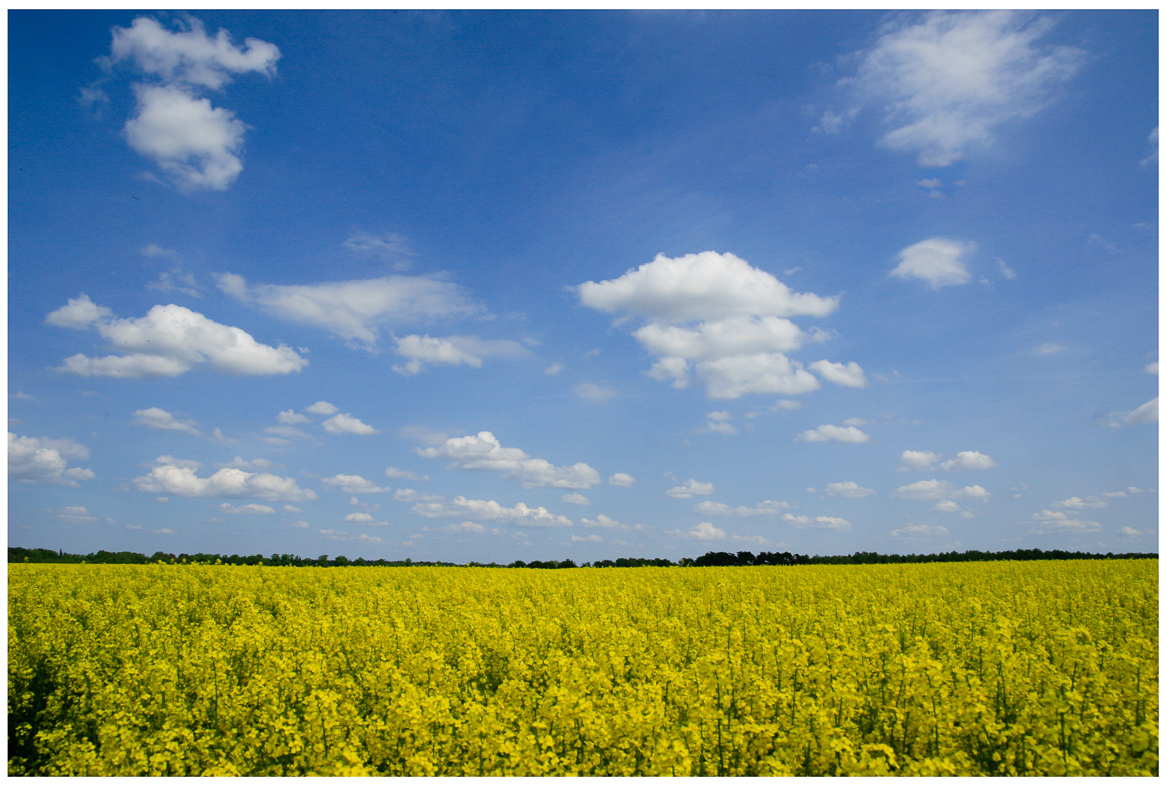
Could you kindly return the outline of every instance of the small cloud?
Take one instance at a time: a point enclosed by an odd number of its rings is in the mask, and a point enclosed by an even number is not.
[[[909,525],[889,532],[889,536],[895,539],[905,540],[947,535],[949,531],[944,527],[940,526],[920,525]]]
[[[695,429],[695,433],[718,433],[728,435],[734,435],[738,433],[737,428],[728,422],[733,416],[727,411],[714,411],[706,414],[706,426]]]
[[[1003,277],[1008,280],[1014,280],[1017,276],[1016,272],[1009,268],[1002,258],[998,257],[996,260],[1000,271]]]
[[[947,472],[987,469],[998,466],[989,456],[975,451],[962,451],[957,454],[957,458],[946,461],[941,464],[940,468]]]
[[[1102,526],[1097,522],[1072,519],[1064,512],[1045,509],[1032,515],[1031,522],[1035,525],[1035,529],[1030,530],[1031,534],[1043,534],[1052,532],[1087,533],[1099,532]]]
[[[1092,233],[1088,236],[1087,243],[1090,246],[1099,248],[1109,254],[1113,254],[1119,251],[1118,247],[1112,242],[1100,235]]]
[[[1109,416],[1111,420],[1104,424],[1115,428],[1127,425],[1158,423],[1158,398],[1156,397],[1132,411],[1124,412],[1111,412]]]
[[[1066,351],[1067,347],[1055,343],[1047,342],[1034,348],[1033,352],[1035,355],[1044,356],[1056,354]]]
[[[338,408],[327,402],[323,401],[319,401],[314,404],[306,408],[305,411],[319,415],[331,415],[338,412]]]
[[[795,400],[785,399],[779,399],[775,404],[770,407],[771,411],[787,410],[785,411],[801,409],[802,405],[801,402]]]
[[[796,437],[796,441],[805,442],[823,442],[831,440],[847,443],[865,443],[871,437],[854,426],[842,427],[828,424],[824,424],[817,428],[802,432]]]
[[[348,414],[338,414],[322,422],[322,428],[330,433],[339,434],[372,435],[381,433],[379,431]]]
[[[55,518],[59,521],[72,524],[79,524],[92,523],[98,521],[98,517],[91,515],[85,507],[81,506],[67,506],[55,512]]]
[[[575,391],[576,395],[585,400],[595,402],[600,402],[608,400],[616,396],[617,392],[610,388],[599,385],[595,383],[587,382],[576,386]]]
[[[181,431],[197,436],[202,434],[196,427],[197,423],[192,420],[179,421],[170,413],[156,407],[135,411],[133,423],[156,429]]]
[[[621,527],[620,522],[609,517],[603,514],[599,514],[595,519],[581,518],[581,523],[584,527],[595,528],[615,529]]]
[[[397,270],[406,270],[411,266],[414,254],[405,237],[394,233],[376,234],[358,231],[353,234],[342,243],[342,247],[360,255],[376,258],[380,261],[390,264]]]
[[[393,489],[380,487],[358,475],[350,475],[338,474],[329,478],[325,478],[321,481],[326,486],[337,489],[349,494],[387,493]]]
[[[694,479],[689,479],[684,485],[672,488],[666,491],[665,494],[673,498],[684,499],[690,498],[695,495],[705,495],[712,494],[714,490],[713,483],[703,483],[699,482]]]
[[[1079,510],[1090,508],[1104,508],[1110,504],[1096,496],[1091,496],[1084,499],[1076,496],[1054,503],[1053,507],[1057,508]]]
[[[234,506],[229,503],[224,502],[219,506],[221,510],[227,513],[234,514],[267,515],[274,514],[275,510],[270,506],[254,503],[247,504],[239,506]]]
[[[399,479],[406,479],[418,481],[426,481],[430,480],[429,476],[423,475],[419,475],[410,471],[403,470],[390,466],[385,469],[385,475],[390,478]]]
[[[957,503],[951,500],[943,500],[932,506],[932,510],[949,513],[958,512],[962,511]]]
[[[561,496],[562,501],[570,504],[583,505],[590,505],[590,500],[582,494],[574,491],[573,493],[565,494]]]
[[[1158,147],[1159,128],[1156,126],[1149,135],[1148,142],[1152,145],[1154,149],[1147,157],[1140,161],[1140,166],[1146,166],[1157,165],[1159,152]]]
[[[621,487],[631,487],[635,482],[635,478],[625,473],[615,473],[607,479],[610,485]]]
[[[282,411],[277,415],[277,422],[287,425],[294,425],[310,423],[313,420],[304,415],[296,413],[293,409]]]
[[[1156,361],[1147,364],[1144,368],[1145,372],[1150,374],[1157,375],[1159,374],[1159,369],[1158,362]]]
[[[781,517],[796,528],[831,529],[842,531],[851,531],[851,524],[847,520],[836,517],[821,516],[813,518],[809,516],[786,513]]]
[[[571,535],[571,542],[602,542],[602,537],[596,534],[590,534],[592,535],[583,536]]]
[[[861,498],[877,494],[874,489],[866,488],[859,486],[859,484],[853,481],[837,482],[827,484],[825,491],[825,496],[832,497],[855,498]]]
[[[939,456],[935,453],[931,451],[918,451],[906,450],[902,452],[900,471],[927,471],[932,469]]]
[[[1125,526],[1119,529],[1119,535],[1124,538],[1131,539],[1139,539],[1144,533],[1143,531],[1134,529],[1128,526]]]
[[[711,522],[702,522],[697,525],[684,532],[677,530],[672,531],[671,534],[677,537],[698,540],[724,540],[728,537],[726,531],[716,527]]]
[[[560,373],[563,368],[561,364],[557,363],[553,363],[545,368],[544,371],[545,375],[554,376]]]
[[[900,264],[888,275],[903,278],[913,278],[925,281],[935,290],[945,286],[965,284],[971,279],[966,264],[967,258],[975,249],[975,244],[941,237],[933,237],[907,247],[900,252]]]

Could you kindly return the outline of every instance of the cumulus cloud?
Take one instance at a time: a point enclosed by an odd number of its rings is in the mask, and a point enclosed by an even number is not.
[[[255,503],[250,503],[239,506],[235,506],[225,502],[220,505],[220,509],[226,513],[235,514],[266,515],[274,514],[275,510],[271,507],[266,505]]]
[[[631,487],[635,482],[635,478],[628,474],[624,473],[616,473],[607,478],[610,485],[621,487]]]
[[[825,424],[817,428],[802,432],[796,437],[796,441],[809,442],[821,442],[832,440],[848,443],[863,443],[869,440],[870,436],[855,426],[840,426]]]
[[[945,527],[919,524],[912,524],[889,532],[889,537],[900,540],[906,540],[938,536],[947,535],[948,531]]]
[[[371,514],[363,512],[346,514],[343,518],[344,521],[357,523],[363,526],[377,527],[390,525],[388,521],[375,520]]]
[[[841,531],[850,531],[852,527],[847,520],[836,517],[820,516],[812,518],[808,515],[783,514],[783,519],[797,528],[830,529]]]
[[[43,437],[25,437],[8,432],[8,476],[23,483],[42,482],[77,487],[78,481],[92,479],[97,476],[91,470],[68,466],[69,461],[88,460],[90,452],[86,446],[69,439],[51,439]]]
[[[852,362],[847,364],[830,362],[826,360],[819,360],[809,364],[808,368],[818,373],[826,380],[838,385],[857,388],[862,388],[867,385],[864,370],[856,363]]]
[[[1158,398],[1156,397],[1136,409],[1126,412],[1112,412],[1108,415],[1111,419],[1107,425],[1117,428],[1126,425],[1158,423]]]
[[[667,496],[680,499],[687,499],[697,495],[707,495],[713,493],[714,487],[712,483],[703,483],[691,478],[683,485],[671,488],[665,492]]]
[[[857,498],[861,498],[873,495],[877,492],[873,489],[861,487],[858,483],[852,481],[845,482],[836,482],[827,484],[825,491],[825,495],[829,497]]]
[[[182,190],[207,189],[226,190],[243,170],[240,155],[246,125],[229,110],[213,107],[209,99],[198,97],[201,90],[220,90],[237,74],[256,73],[272,76],[281,53],[275,45],[249,37],[242,48],[234,45],[228,32],[221,29],[214,38],[208,37],[200,20],[188,16],[176,23],[176,31],[167,30],[154,19],[139,16],[129,28],[114,27],[110,56],[104,61],[111,66],[124,61],[130,63],[149,80],[133,85],[137,102],[136,115],[126,122],[124,132],[128,143],[138,153],[153,160]]]
[[[904,278],[914,278],[926,281],[934,290],[944,286],[964,284],[970,280],[970,274],[966,266],[966,259],[975,248],[975,244],[962,242],[940,237],[933,237],[912,245],[899,252],[900,262],[889,275]]]
[[[215,277],[220,290],[243,302],[256,304],[263,310],[282,319],[323,328],[345,340],[373,348],[379,339],[379,326],[426,323],[441,319],[469,317],[480,314],[485,310],[470,299],[459,286],[436,275],[409,276],[395,275],[378,278],[303,285],[249,285],[242,276],[226,273]]]
[[[620,522],[609,517],[603,514],[598,514],[595,519],[581,518],[581,524],[586,527],[595,528],[601,528],[612,529],[621,527]]]
[[[932,506],[932,510],[949,513],[962,511],[961,510],[960,506],[952,500],[946,499],[939,502]]]
[[[590,499],[584,495],[577,492],[561,495],[561,500],[570,504],[583,505],[585,506],[590,504]]]
[[[886,148],[915,153],[921,167],[944,167],[993,145],[999,128],[1034,115],[1051,102],[1056,88],[1074,75],[1086,53],[1071,47],[1039,44],[1054,23],[1054,18],[1012,11],[961,11],[899,16],[882,28],[874,47],[861,54],[856,78],[847,81],[858,90],[862,102],[880,104],[888,131],[879,141]]]
[[[223,468],[206,478],[198,477],[194,468],[183,462],[175,462],[167,457],[161,457],[155,464],[148,475],[134,478],[133,483],[141,492],[193,497],[250,498],[273,502],[293,502],[317,499],[316,493],[310,489],[300,489],[295,480],[264,472],[256,473],[234,468]]]
[[[705,426],[696,429],[696,433],[719,433],[727,435],[733,435],[738,433],[737,428],[730,422],[732,415],[727,411],[715,411],[706,414],[706,421]]]
[[[542,527],[562,527],[573,526],[571,520],[563,516],[550,513],[545,507],[532,508],[521,502],[508,508],[493,500],[476,500],[458,496],[451,501],[447,501],[441,498],[426,502],[419,502],[411,508],[413,513],[427,518],[456,517],[471,520],[495,520],[517,522],[525,526]]]
[[[920,471],[931,470],[939,457],[937,454],[931,451],[918,451],[906,450],[902,452],[900,470],[913,470]]]
[[[724,540],[728,537],[726,531],[715,526],[710,522],[702,522],[685,531],[678,530],[674,530],[669,533],[675,536],[688,539],[709,541],[710,540]]]
[[[322,423],[322,428],[329,433],[338,434],[371,435],[381,433],[348,413],[342,413],[329,418]]]
[[[948,460],[940,464],[941,469],[949,472],[986,469],[992,468],[997,466],[996,462],[989,456],[975,451],[960,451],[955,459]]]
[[[467,470],[484,470],[504,472],[504,477],[519,480],[524,488],[549,487],[576,489],[586,489],[601,482],[599,473],[583,461],[570,466],[556,466],[543,459],[531,457],[520,449],[503,447],[495,436],[488,430],[471,436],[448,438],[441,446],[415,449],[418,455],[428,458],[446,458],[452,462],[451,466]]]
[[[353,494],[386,493],[393,490],[389,488],[380,487],[358,475],[338,474],[332,477],[322,479],[323,484],[331,488],[338,489],[346,493]]]
[[[55,512],[55,518],[60,521],[70,524],[80,524],[93,523],[99,521],[98,517],[91,515],[85,506],[67,506]]]
[[[705,515],[713,515],[739,517],[762,516],[769,516],[778,515],[782,510],[791,508],[789,504],[785,502],[770,500],[765,500],[754,506],[742,506],[732,507],[724,503],[709,501],[698,503],[694,508],[695,512]]]
[[[899,487],[892,497],[908,500],[934,500],[967,498],[974,499],[985,499],[990,496],[989,492],[979,485],[967,486],[960,488],[955,487],[950,481],[933,479],[918,481],[914,483]]]
[[[304,409],[305,411],[322,416],[335,414],[339,411],[337,407],[326,401],[319,401]]]
[[[427,481],[431,478],[424,475],[419,475],[410,471],[400,469],[390,466],[385,469],[385,475],[390,478],[399,479],[405,479]]]
[[[196,428],[197,424],[194,420],[178,420],[170,413],[156,407],[135,411],[133,422],[138,425],[142,425],[153,429],[182,431],[194,435],[201,435],[200,431]]]
[[[1031,523],[1034,527],[1030,532],[1036,534],[1055,532],[1082,533],[1092,533],[1101,531],[1101,526],[1098,522],[1073,519],[1065,512],[1044,509],[1038,513],[1032,514]]]
[[[498,357],[517,358],[529,355],[528,351],[517,342],[504,340],[485,340],[472,336],[451,336],[444,338],[434,338],[427,335],[410,335],[400,338],[395,337],[397,354],[410,359],[404,365],[392,365],[393,370],[404,375],[413,375],[419,373],[424,365],[454,365],[463,364],[480,369],[483,357]]]
[[[802,348],[806,343],[823,341],[830,335],[816,328],[806,333],[790,319],[799,316],[823,317],[836,310],[839,298],[794,292],[774,276],[733,255],[709,251],[676,258],[658,255],[654,260],[615,279],[581,284],[575,288],[582,304],[609,313],[624,313],[646,321],[634,334],[639,343],[658,358],[646,373],[679,389],[687,387],[696,379],[705,383],[710,398],[731,399],[750,393],[775,393],[793,395],[819,389],[820,381],[785,354]],[[827,365],[824,377],[841,384],[855,385],[863,374],[857,365]]]
[[[1078,510],[1089,508],[1103,508],[1108,507],[1109,503],[1102,499],[1096,496],[1091,496],[1084,499],[1076,496],[1054,503],[1054,507],[1058,508]]]
[[[46,324],[78,329],[93,328],[114,347],[130,354],[93,358],[78,354],[66,359],[59,370],[84,376],[106,376],[130,378],[174,377],[204,363],[216,372],[234,375],[271,375],[298,372],[309,362],[283,343],[278,348],[259,343],[249,334],[239,328],[220,324],[198,313],[174,304],[153,306],[144,318],[114,319],[109,310],[92,304],[85,294],[46,316]]]
[[[578,397],[590,402],[600,402],[608,400],[615,397],[617,393],[614,389],[605,386],[590,382],[578,384],[575,388],[575,392]]]
[[[290,409],[278,413],[277,418],[278,422],[285,425],[294,425],[310,423],[311,419],[304,415],[295,412]]]

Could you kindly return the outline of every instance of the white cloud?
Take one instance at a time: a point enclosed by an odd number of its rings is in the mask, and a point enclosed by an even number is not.
[[[269,506],[256,503],[250,503],[239,506],[235,506],[225,502],[220,505],[220,509],[227,513],[236,514],[267,515],[274,514],[275,510]]]
[[[983,487],[976,485],[957,488],[950,481],[933,479],[918,481],[914,483],[899,487],[892,497],[908,500],[934,500],[968,498],[985,499],[991,495]]]
[[[719,433],[727,435],[733,435],[738,433],[737,428],[728,422],[733,416],[727,411],[714,411],[706,414],[706,422],[704,427],[696,429],[696,433]]]
[[[308,412],[319,415],[331,415],[336,413],[339,411],[337,407],[326,401],[319,401],[304,409]]]
[[[589,498],[577,492],[561,495],[561,500],[569,504],[584,505],[589,505],[590,501]]]
[[[801,408],[802,404],[798,401],[787,399],[781,399],[769,408],[773,411],[786,410],[796,410]]]
[[[1054,503],[1054,507],[1058,508],[1067,509],[1080,510],[1088,508],[1103,508],[1108,507],[1108,502],[1095,496],[1088,497],[1084,499],[1076,496],[1070,498]]]
[[[582,518],[581,523],[584,527],[596,528],[601,528],[612,529],[622,527],[619,522],[603,514],[597,514],[596,519]]]
[[[997,257],[996,260],[1000,271],[1003,277],[1008,280],[1014,280],[1017,276],[1016,272],[1009,268],[1002,258]]]
[[[583,536],[571,535],[571,542],[602,542],[602,537],[596,534],[590,534],[592,535]]]
[[[403,470],[390,466],[385,469],[385,475],[390,478],[399,479],[406,479],[424,481],[430,480],[429,476],[419,475],[410,471]]]
[[[932,510],[949,513],[956,512],[960,512],[961,510],[960,506],[952,500],[943,500],[932,506]]]
[[[76,487],[79,481],[92,479],[97,476],[90,470],[68,466],[68,461],[89,459],[88,447],[69,439],[56,440],[43,437],[24,437],[8,432],[8,476],[24,483],[43,482]]]
[[[563,367],[560,363],[554,363],[544,368],[544,373],[550,376],[554,376],[560,373]]]
[[[899,252],[900,263],[889,275],[904,278],[915,278],[926,281],[934,289],[949,285],[957,285],[967,283],[971,276],[964,262],[976,245],[940,237],[933,237],[912,245]]]
[[[576,489],[586,489],[601,482],[598,472],[582,461],[571,466],[556,466],[543,459],[533,458],[520,449],[503,447],[495,436],[489,431],[483,431],[475,435],[447,439],[441,446],[415,449],[418,455],[428,458],[448,458],[457,469],[503,471],[505,477],[519,480],[524,488],[549,487]]]
[[[909,525],[889,532],[889,536],[895,539],[904,540],[947,535],[949,530],[942,526],[936,526],[917,524],[915,525]]]
[[[674,498],[685,499],[691,498],[695,495],[707,495],[713,493],[714,487],[712,483],[703,483],[691,478],[685,484],[670,489],[666,491],[666,495]]]
[[[338,474],[332,477],[321,479],[325,485],[332,488],[337,488],[346,493],[353,494],[386,493],[393,490],[389,488],[380,487],[358,475]]]
[[[524,526],[545,527],[560,527],[573,526],[571,520],[563,516],[553,514],[543,507],[530,508],[524,502],[519,502],[513,507],[508,508],[493,500],[476,500],[458,496],[448,502],[440,497],[433,501],[416,503],[411,509],[413,513],[429,518],[450,517],[458,517],[473,520],[499,520],[521,522]]]
[[[345,542],[370,543],[382,543],[383,539],[377,536],[373,536],[366,533],[362,533],[356,536],[351,536],[347,531],[341,530],[337,530],[329,528],[317,530],[320,534],[329,539]]]
[[[322,423],[322,428],[329,433],[338,434],[371,435],[381,433],[357,418],[345,413],[333,416]]]
[[[133,423],[156,429],[182,431],[194,435],[202,435],[196,427],[197,423],[192,420],[179,421],[170,413],[156,407],[134,411]]]
[[[578,397],[588,401],[597,402],[605,401],[615,397],[617,393],[614,389],[590,382],[578,384],[575,388],[575,392]]]
[[[1132,411],[1124,412],[1111,412],[1109,416],[1111,420],[1107,425],[1114,427],[1119,427],[1123,425],[1158,423],[1158,398],[1156,397]]]
[[[357,523],[363,526],[377,527],[378,526],[388,526],[390,522],[375,520],[371,514],[363,512],[346,514],[343,518],[344,521]]]
[[[1064,512],[1044,509],[1038,513],[1033,514],[1031,519],[1035,526],[1031,533],[1038,534],[1052,532],[1091,533],[1100,531],[1102,526],[1097,522],[1072,519]]]
[[[724,540],[728,537],[726,531],[718,528],[709,522],[702,522],[686,531],[674,530],[669,533],[675,536],[689,539],[700,540]]]
[[[427,335],[411,335],[400,338],[395,337],[397,354],[410,359],[407,364],[392,366],[393,370],[405,375],[414,375],[421,371],[423,364],[438,365],[443,364],[452,365],[463,364],[480,369],[484,357],[520,358],[529,355],[528,351],[517,342],[504,340],[486,340],[471,336],[456,335],[443,338],[434,338]]]
[[[212,107],[209,99],[196,97],[185,87],[140,84],[135,86],[138,113],[126,123],[124,131],[127,142],[139,154],[154,161],[182,190],[206,189],[225,190],[231,186],[243,169],[239,156],[246,127],[230,110]]]
[[[830,335],[816,328],[807,334],[789,319],[796,316],[824,317],[837,309],[838,297],[823,298],[812,293],[795,293],[770,273],[754,267],[734,255],[709,251],[671,259],[663,255],[616,279],[580,284],[576,289],[582,304],[609,313],[622,312],[647,320],[633,335],[644,347],[658,357],[647,374],[680,389],[690,386],[694,376],[705,383],[710,398],[733,399],[748,393],[777,393],[793,395],[818,389],[821,383],[798,363],[792,363],[784,353],[800,349],[805,342],[825,340]],[[859,367],[836,365],[846,374],[833,374],[835,381],[846,378],[852,385]]]
[[[1132,528],[1128,526],[1124,526],[1118,530],[1121,537],[1132,539],[1139,539],[1144,533],[1143,531]]]
[[[1041,356],[1046,356],[1060,353],[1066,351],[1067,347],[1066,346],[1050,342],[1046,342],[1036,346],[1033,350],[1033,354]]]
[[[941,469],[950,472],[959,471],[989,469],[997,466],[996,462],[987,455],[974,451],[960,451],[955,459],[948,460],[940,464]]]
[[[61,327],[77,329],[86,329],[95,323],[108,320],[113,315],[111,310],[93,303],[86,294],[82,293],[75,299],[67,299],[67,305],[47,314],[45,324]]]
[[[836,517],[821,516],[812,518],[808,515],[783,514],[783,519],[797,528],[830,529],[842,531],[850,531],[852,527],[847,520]]]
[[[1146,364],[1144,368],[1145,372],[1150,374],[1159,375],[1159,365],[1157,361]]]
[[[909,470],[922,471],[931,470],[939,457],[936,453],[929,451],[918,451],[906,450],[902,452],[900,470]]]
[[[253,302],[269,313],[287,320],[321,327],[350,342],[357,342],[372,347],[377,343],[380,325],[425,323],[440,319],[474,316],[483,312],[482,307],[472,302],[457,285],[439,276],[388,276],[374,279],[331,282],[309,285],[248,285],[243,277],[230,273],[216,275],[220,290],[244,302]]]
[[[1142,489],[1132,486],[1124,490],[1113,492],[1104,492],[1101,496],[1110,498],[1123,497],[1145,493],[1156,493],[1156,489]]]
[[[669,322],[720,319],[760,315],[785,316],[809,315],[822,317],[836,310],[838,299],[793,292],[771,274],[753,267],[733,254],[720,254],[710,251],[673,259],[660,254],[653,261],[612,280],[597,282],[590,281],[578,286],[577,291],[584,305],[611,313],[623,311]]]
[[[870,436],[855,426],[848,426],[844,427],[828,424],[824,424],[817,428],[802,432],[796,437],[796,441],[811,442],[821,442],[832,440],[848,443],[863,443],[869,440]]]
[[[877,492],[873,489],[860,487],[859,484],[853,481],[837,482],[827,484],[825,491],[825,495],[829,497],[861,498],[873,495]]]
[[[275,45],[249,37],[244,48],[234,47],[228,33],[221,29],[215,38],[207,37],[201,21],[187,16],[184,27],[173,33],[149,17],[138,17],[129,29],[114,27],[109,64],[128,60],[155,81],[134,84],[138,111],[125,125],[124,134],[131,147],[157,164],[182,190],[229,188],[243,168],[239,156],[246,127],[230,110],[212,107],[208,99],[196,96],[199,89],[221,89],[236,74],[252,72],[273,76],[280,53]]]
[[[1042,46],[1037,43],[1053,25],[1053,18],[1011,11],[933,12],[911,17],[901,16],[884,26],[874,47],[863,54],[854,83],[866,101],[880,102],[889,131],[881,140],[883,147],[916,153],[921,167],[944,167],[993,145],[998,127],[1034,115],[1049,103],[1057,86],[1071,78],[1085,54],[1069,46]]]
[[[404,270],[410,267],[414,254],[405,237],[395,233],[375,234],[367,232],[358,231],[341,243],[342,247],[361,255],[374,257],[384,262],[392,264],[395,269]]]
[[[246,39],[244,48],[234,46],[228,31],[220,29],[214,38],[207,37],[202,21],[188,16],[178,23],[181,27],[175,32],[166,31],[154,18],[137,17],[129,28],[114,27],[110,62],[129,60],[142,71],[165,80],[214,89],[219,89],[231,81],[231,75],[252,72],[273,76],[280,53],[275,45],[253,38]]]
[[[764,500],[753,507],[745,506],[732,507],[724,503],[709,501],[698,503],[694,508],[695,512],[705,515],[714,515],[740,517],[761,516],[766,515],[770,516],[777,515],[783,510],[790,508],[789,503],[771,500]]]
[[[178,463],[163,463],[168,457],[161,457],[148,475],[134,478],[133,482],[140,491],[157,494],[167,494],[188,497],[251,498],[272,502],[281,501],[293,502],[317,499],[316,493],[310,489],[300,489],[294,479],[281,477],[270,473],[254,473],[235,468],[222,468],[207,478],[199,478],[193,467],[183,466]]]
[[[91,515],[87,509],[83,506],[67,506],[55,512],[55,518],[60,521],[71,524],[80,524],[93,523],[99,521],[98,517]]]
[[[311,419],[304,415],[296,413],[294,410],[289,409],[278,413],[277,420],[280,424],[291,425],[303,424],[312,422]]]
[[[855,362],[847,364],[830,362],[825,359],[809,363],[808,368],[818,373],[826,380],[838,385],[857,388],[864,388],[867,383],[863,369]]]
[[[1159,138],[1159,129],[1157,125],[1148,136],[1148,141],[1154,148],[1153,152],[1141,161],[1139,165],[1146,166],[1154,164],[1157,165],[1159,158],[1158,144]]]
[[[621,487],[631,487],[635,482],[635,478],[625,473],[616,473],[607,478],[610,485]]]
[[[486,529],[483,525],[470,521],[465,521],[458,524],[451,524],[441,529],[441,531],[451,533],[461,533],[465,532],[477,534],[485,534]]]
[[[420,502],[440,502],[444,501],[444,497],[437,495],[420,492],[413,489],[397,489],[394,493],[394,501],[413,503]]]
[[[46,317],[46,323],[76,328],[93,327],[113,346],[129,355],[92,358],[79,354],[66,359],[60,370],[84,376],[106,376],[136,378],[177,376],[204,362],[214,371],[235,375],[261,375],[284,374],[299,371],[309,363],[289,347],[282,344],[277,348],[256,342],[252,336],[239,328],[219,324],[198,313],[177,305],[156,305],[142,318],[114,319],[108,309],[95,306],[84,295]]]

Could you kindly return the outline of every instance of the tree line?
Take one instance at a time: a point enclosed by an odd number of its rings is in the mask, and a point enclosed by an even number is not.
[[[850,555],[808,555],[785,552],[733,552],[712,551],[695,558],[682,558],[676,562],[662,558],[626,558],[600,560],[578,564],[571,559],[528,562],[517,560],[507,564],[468,562],[465,567],[557,569],[582,567],[590,568],[833,565],[929,563],[938,562],[972,562],[1011,560],[1158,559],[1158,553],[1093,553],[1033,548],[991,552],[977,550],[955,551],[933,554],[882,554],[875,552],[856,552]],[[457,563],[437,561],[392,560],[320,556],[314,559],[290,554],[255,555],[188,553],[177,554],[158,551],[149,556],[129,551],[112,552],[103,550],[83,555],[38,548],[8,547],[8,563],[138,564],[165,563],[252,565],[295,567],[321,566],[328,567],[363,566],[392,567],[463,567]]]

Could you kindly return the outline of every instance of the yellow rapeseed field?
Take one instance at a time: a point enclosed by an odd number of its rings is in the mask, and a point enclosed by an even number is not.
[[[848,566],[527,570],[474,568],[294,568],[184,565],[9,565],[9,773],[45,775],[823,775],[868,774],[1150,775],[1158,773],[1158,565],[1156,560]]]

